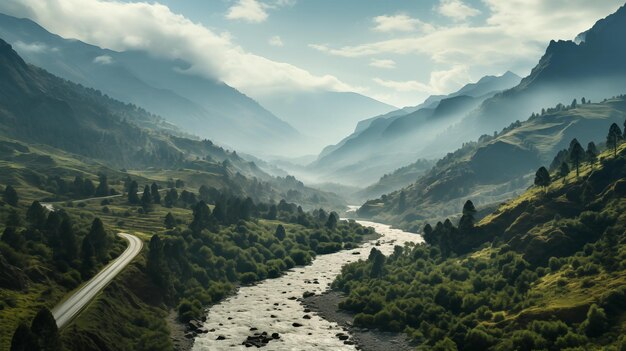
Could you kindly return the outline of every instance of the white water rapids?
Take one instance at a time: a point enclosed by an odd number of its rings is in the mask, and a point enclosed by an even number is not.
[[[303,306],[295,299],[302,297],[305,292],[321,293],[328,289],[333,280],[341,271],[341,267],[348,263],[367,258],[372,247],[378,244],[377,248],[387,255],[391,253],[395,245],[403,246],[407,242],[422,242],[421,236],[395,229],[383,224],[364,221],[357,221],[364,226],[371,226],[383,237],[364,243],[358,248],[325,255],[318,255],[311,265],[291,269],[279,278],[265,280],[256,285],[241,287],[236,294],[210,308],[204,326],[210,333],[197,335],[193,347],[193,351],[236,350],[247,350],[241,343],[256,332],[279,333],[280,339],[270,341],[264,349],[271,350],[317,351],[322,350],[355,350],[355,345],[346,345],[335,336],[338,332],[345,332],[335,323],[330,322],[312,313],[306,313]],[[304,315],[309,315],[311,319],[304,319]],[[298,327],[294,326],[294,322],[302,325]],[[217,340],[221,336],[226,339]]]

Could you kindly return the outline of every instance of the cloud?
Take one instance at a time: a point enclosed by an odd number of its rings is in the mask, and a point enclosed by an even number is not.
[[[392,15],[394,16],[383,15],[372,18],[375,26],[372,30],[380,32],[411,32],[419,29],[423,31],[433,31],[433,26],[423,22],[418,19],[412,18],[404,14]]]
[[[411,54],[425,55],[435,63],[453,65],[473,62],[474,66],[488,67],[497,64],[505,65],[516,64],[529,68],[536,62],[551,39],[572,39],[579,33],[589,28],[600,18],[614,11],[622,4],[622,0],[608,0],[600,3],[581,0],[555,0],[547,2],[542,0],[483,0],[490,12],[485,24],[471,25],[463,23],[442,27],[438,27],[436,31],[411,35],[404,37],[334,48],[326,44],[314,44],[308,46],[331,55],[346,57],[364,57],[378,55],[398,54],[402,55]]]
[[[439,6],[437,8],[437,12],[444,16],[451,18],[456,21],[463,21],[468,18],[480,14],[480,11],[467,5],[460,0],[440,0]]]
[[[273,36],[268,40],[269,45],[279,47],[285,46],[280,36]]]
[[[42,43],[35,42],[31,43],[25,43],[21,41],[15,41],[17,42],[13,43],[13,47],[19,52],[30,53],[42,53],[48,51],[48,46]]]
[[[395,61],[388,59],[372,59],[370,63],[369,62],[369,66],[386,69],[392,69],[396,67],[396,65]]]
[[[236,4],[230,7],[225,17],[232,20],[241,20],[253,23],[257,23],[264,22],[268,17],[268,15],[263,4],[256,0],[239,0]]]
[[[433,95],[438,94],[446,94],[458,89],[471,80],[467,65],[455,65],[449,69],[431,72],[429,82],[425,83],[418,81],[399,81],[385,80],[378,78],[373,79],[376,83],[384,87],[392,89],[398,92],[416,92],[425,93]]]
[[[181,15],[172,13],[169,8],[161,4],[144,2],[134,3],[99,0],[6,0],[0,2],[0,11],[19,17],[29,17],[51,31],[67,38],[74,38],[106,48],[120,51],[129,50],[144,50],[156,56],[174,59],[181,59],[189,63],[190,67],[184,73],[200,75],[221,80],[251,95],[291,90],[314,90],[353,91],[352,87],[331,75],[315,75],[303,69],[287,63],[273,61],[246,51],[234,42],[229,33],[218,33],[200,24],[193,22]]]
[[[113,59],[111,56],[107,55],[101,55],[103,56],[98,56],[94,58],[93,63],[104,65],[108,65],[113,63]]]

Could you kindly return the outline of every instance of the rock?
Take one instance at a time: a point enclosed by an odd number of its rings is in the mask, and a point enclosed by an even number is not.
[[[359,251],[356,251],[352,252],[352,255],[360,255],[360,252]]]
[[[205,334],[209,332],[209,330],[204,327],[202,327],[198,329],[197,332],[200,333]]]
[[[349,335],[347,335],[343,333],[340,333],[336,334],[336,335],[339,340],[345,341],[343,340],[347,340],[349,339]]]
[[[279,339],[280,337],[279,333],[275,333],[277,332],[273,333],[272,333],[271,337],[274,339]]]
[[[354,341],[350,340],[345,340],[343,343],[346,345],[355,345],[356,343]]]
[[[183,336],[188,339],[192,339],[196,337],[197,335],[196,333],[192,332],[188,332]]]
[[[221,335],[220,335],[215,339],[218,340],[225,340],[226,338],[225,336]]]
[[[303,294],[303,297],[306,298],[310,297],[315,295],[315,293],[309,291],[305,291]]]
[[[295,300],[298,298],[296,297],[292,297],[294,296],[290,297],[289,296],[288,300]]]
[[[255,327],[251,327],[250,330],[251,331],[255,331],[259,329]]]
[[[272,314],[272,315],[269,316],[272,318],[277,318],[277,316]]]
[[[302,324],[295,322],[291,325],[294,327],[299,327],[303,326]]]
[[[307,319],[307,320],[311,319],[311,316],[307,314],[303,316],[303,319]]]
[[[308,308],[305,308],[304,311],[305,313],[309,313],[312,311]]]

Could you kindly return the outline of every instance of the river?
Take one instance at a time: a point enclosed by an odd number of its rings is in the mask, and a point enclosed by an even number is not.
[[[327,290],[334,279],[340,272],[342,266],[348,263],[367,258],[371,248],[378,244],[377,248],[387,255],[391,253],[395,245],[403,245],[407,242],[422,242],[421,236],[391,228],[387,225],[364,221],[358,221],[361,225],[373,227],[382,237],[376,240],[363,243],[360,248],[324,255],[318,255],[311,265],[295,268],[286,272],[283,276],[275,279],[267,279],[256,285],[241,287],[236,294],[215,305],[208,310],[207,320],[204,325],[210,333],[197,335],[192,349],[198,351],[231,350],[248,350],[242,343],[247,337],[260,332],[279,333],[280,339],[270,341],[264,349],[271,350],[317,351],[322,350],[356,350],[354,345],[346,345],[335,335],[343,331],[337,324],[328,321],[312,313],[305,312],[305,308],[295,298],[301,298],[305,292],[321,293]],[[306,314],[310,319],[303,318]]]

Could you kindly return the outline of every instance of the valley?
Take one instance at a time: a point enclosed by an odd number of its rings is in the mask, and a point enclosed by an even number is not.
[[[458,0],[376,3],[246,0],[211,2],[64,0],[8,0],[0,4],[0,351],[110,351],[301,350],[536,351],[626,350],[626,42],[626,5],[621,1],[508,5],[492,1]]]

